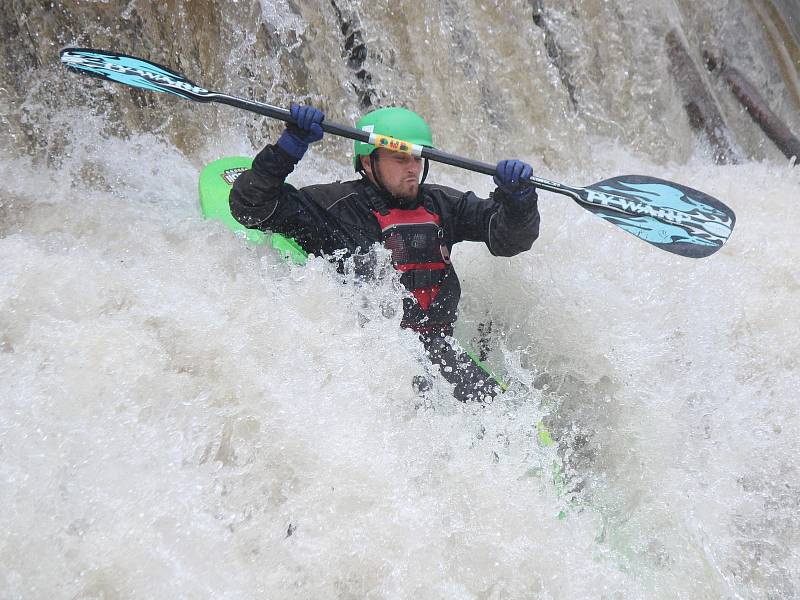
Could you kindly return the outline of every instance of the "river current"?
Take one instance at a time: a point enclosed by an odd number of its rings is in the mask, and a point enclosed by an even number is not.
[[[791,3],[610,1],[397,2],[229,2],[16,4],[3,17],[0,158],[0,590],[2,598],[605,598],[796,598],[800,592],[800,413],[800,251],[796,240],[800,171],[772,144],[701,57],[713,53],[748,76],[780,119],[798,133],[796,11]],[[201,166],[224,155],[253,155],[280,132],[280,125],[241,111],[130,90],[67,72],[58,65],[58,48],[67,45],[91,46],[136,54],[169,65],[203,86],[280,105],[296,99],[317,104],[335,121],[351,123],[372,106],[404,104],[429,118],[438,148],[477,159],[524,158],[543,177],[579,186],[630,172],[660,177],[702,190],[736,210],[737,226],[728,244],[709,259],[691,260],[660,251],[597,218],[567,198],[541,191],[542,234],[531,250],[512,258],[494,258],[482,244],[463,243],[452,254],[464,288],[457,337],[467,346],[484,336],[491,361],[512,384],[510,392],[486,408],[457,403],[442,379],[424,400],[410,386],[425,364],[416,337],[399,329],[401,294],[391,277],[367,285],[342,276],[323,258],[297,268],[200,217],[196,187]],[[670,32],[684,45],[721,120],[716,136],[694,125],[667,40]],[[353,177],[351,147],[329,136],[312,148],[288,182],[298,186]],[[491,178],[433,164],[429,180],[486,195],[493,189]],[[557,441],[543,444],[539,422]]]

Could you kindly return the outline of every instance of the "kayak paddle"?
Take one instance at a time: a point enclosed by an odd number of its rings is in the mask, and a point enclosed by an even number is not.
[[[570,197],[583,207],[607,221],[659,248],[685,257],[700,258],[713,254],[728,240],[735,223],[735,216],[732,210],[720,201],[700,191],[664,180],[642,175],[626,175],[605,180],[583,188],[570,186],[533,176],[529,181],[536,187]],[[140,58],[114,52],[82,48],[66,48],[61,51],[61,62],[71,70],[134,87],[173,94],[193,101],[222,103],[290,123],[294,123],[289,110],[205,89],[193,83],[180,74],[168,68]],[[367,143],[480,173],[494,176],[496,165],[464,158],[397,139],[339,124],[323,121],[322,129],[327,133]]]

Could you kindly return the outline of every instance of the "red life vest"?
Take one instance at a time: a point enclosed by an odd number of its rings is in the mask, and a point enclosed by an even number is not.
[[[450,264],[449,250],[444,241],[444,234],[439,216],[420,206],[414,209],[389,209],[387,214],[373,213],[380,224],[383,244],[392,254],[392,261],[395,268],[402,273],[401,281],[412,294],[423,310],[427,310],[440,291],[440,282]]]

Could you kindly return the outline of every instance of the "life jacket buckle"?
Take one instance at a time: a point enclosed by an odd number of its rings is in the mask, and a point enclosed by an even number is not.
[[[444,270],[440,269],[426,270],[417,269],[403,272],[400,278],[402,284],[409,290],[425,289],[438,285],[441,281]]]

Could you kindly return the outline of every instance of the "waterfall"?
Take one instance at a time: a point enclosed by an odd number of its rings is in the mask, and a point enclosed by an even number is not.
[[[0,410],[0,596],[7,598],[793,598],[798,596],[800,388],[800,254],[796,240],[798,171],[757,115],[762,107],[793,137],[800,132],[798,5],[788,1],[537,0],[401,2],[275,0],[55,3],[18,0],[0,15]],[[177,70],[204,87],[282,106],[294,101],[315,104],[336,122],[350,123],[375,106],[406,105],[429,119],[437,148],[488,162],[517,156],[533,164],[536,175],[581,186],[616,175],[638,173],[675,181],[718,197],[737,212],[737,230],[717,255],[696,261],[660,252],[556,195],[540,193],[541,236],[530,251],[509,259],[493,257],[482,244],[462,243],[452,253],[464,289],[456,335],[465,345],[480,340],[513,389],[489,407],[461,405],[440,379],[435,394],[422,403],[410,383],[426,366],[416,336],[399,328],[401,296],[391,281],[361,284],[317,258],[298,268],[199,216],[196,179],[203,165],[225,155],[253,155],[280,133],[283,124],[224,106],[200,104],[81,77],[60,67],[57,51],[70,44],[138,55]],[[288,180],[295,186],[352,178],[352,144],[329,136],[313,147]],[[493,188],[491,178],[434,164],[428,180],[486,196]],[[748,82],[755,108],[747,112],[731,86],[730,68]],[[539,421],[556,442],[541,443]]]

